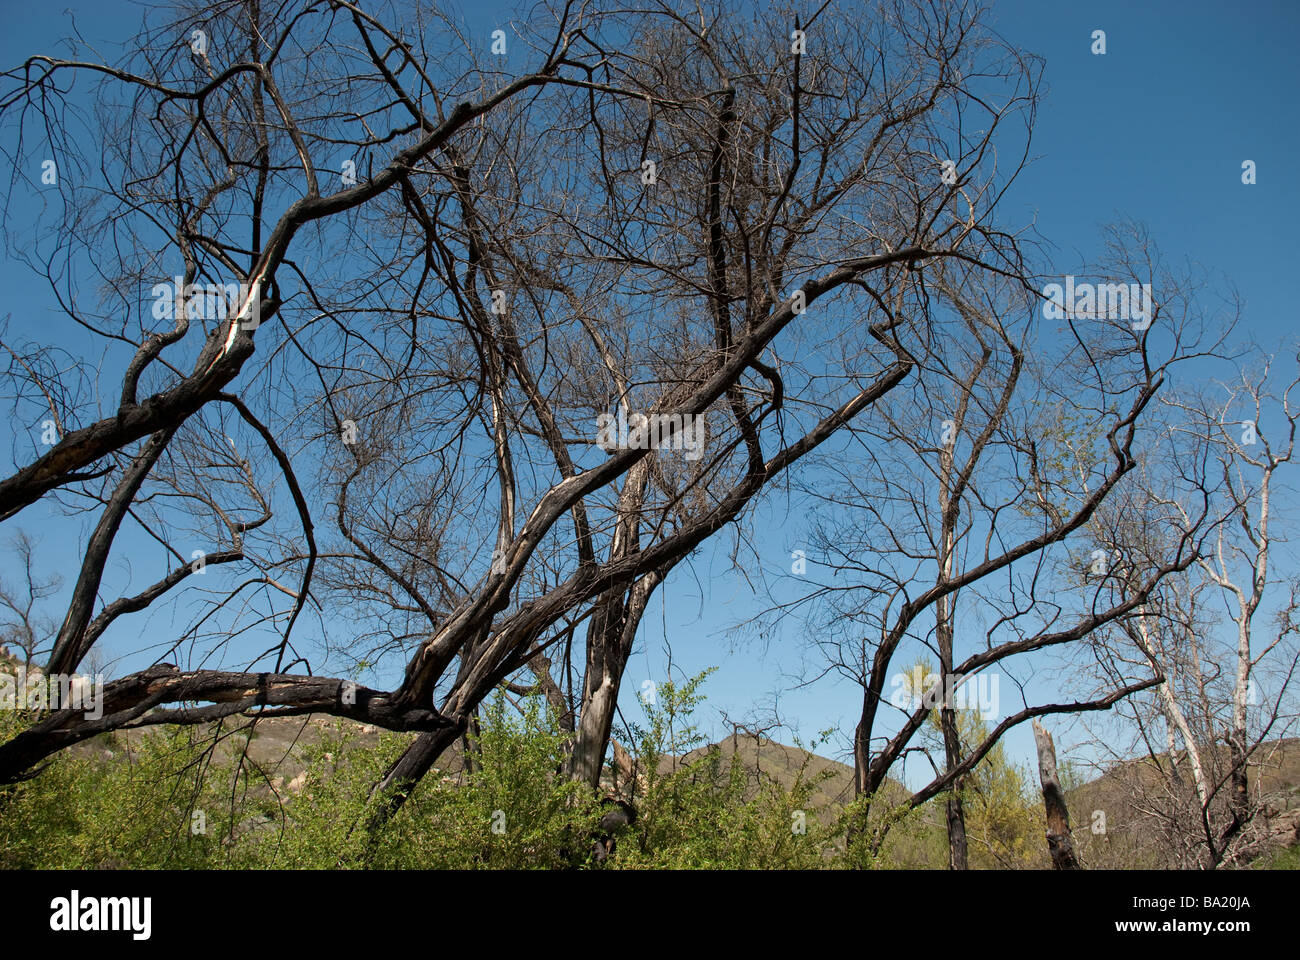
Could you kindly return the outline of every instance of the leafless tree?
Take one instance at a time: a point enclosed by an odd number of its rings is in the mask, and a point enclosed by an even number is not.
[[[20,779],[55,751],[109,729],[323,712],[422,734],[376,788],[374,823],[383,822],[441,753],[469,729],[480,701],[499,684],[544,692],[574,732],[571,774],[597,782],[624,667],[648,600],[676,565],[742,514],[768,485],[917,372],[928,319],[903,316],[923,295],[926,272],[957,261],[972,275],[1024,276],[1018,240],[996,223],[997,202],[1017,167],[998,170],[993,148],[1004,127],[1032,121],[1038,65],[991,36],[978,5],[898,2],[744,14],[725,5],[604,12],[576,2],[542,7],[498,37],[470,36],[438,9],[303,1],[271,9],[252,0],[150,17],[122,63],[37,55],[7,73],[0,109],[15,174],[9,197],[42,188],[26,176],[48,154],[59,169],[55,225],[38,220],[28,259],[58,297],[69,323],[98,345],[66,363],[43,343],[11,344],[7,394],[34,439],[0,483],[0,517],[12,520],[42,501],[90,512],[94,520],[49,668],[72,671],[121,617],[189,595],[204,602],[158,658],[110,685],[100,721],[59,710],[0,748],[0,780]],[[398,662],[403,680],[390,691],[314,674],[294,627],[309,620],[359,671]],[[160,545],[156,576],[102,601],[105,569],[125,528]],[[94,83],[89,109],[107,147],[102,163],[78,148],[74,76]],[[598,447],[603,413],[665,425],[652,445],[643,430]],[[190,292],[209,285],[226,292],[221,310]],[[183,294],[160,311],[172,275]],[[85,293],[87,270],[104,296],[95,304]],[[41,445],[44,419],[56,421],[54,443]]]
[[[1136,616],[1143,601],[1162,580],[1196,562],[1205,511],[1187,517],[1121,596],[1101,568],[1091,577],[1092,517],[1126,482],[1148,438],[1164,428],[1150,406],[1174,369],[1219,348],[1221,334],[1207,334],[1201,307],[1164,274],[1142,230],[1131,225],[1111,231],[1111,257],[1097,270],[1096,283],[1146,283],[1158,290],[1150,316],[1137,320],[1100,311],[1081,312],[1046,330],[1044,296],[1021,287],[985,284],[947,269],[930,280],[926,304],[927,351],[916,359],[921,373],[848,430],[855,444],[828,465],[840,481],[830,490],[811,484],[806,492],[830,506],[816,529],[814,575],[798,599],[779,608],[781,616],[797,605],[808,609],[829,669],[852,679],[863,688],[862,714],[852,741],[857,789],[864,806],[854,832],[863,833],[875,797],[895,764],[905,759],[931,711],[938,707],[946,754],[930,782],[912,792],[905,805],[912,809],[945,792],[951,868],[963,869],[967,861],[960,782],[1011,727],[1035,717],[1102,710],[1161,681],[1158,672],[1135,670],[1111,676],[1103,691],[1082,700],[1033,704],[1008,712],[979,743],[961,743],[953,711],[971,697],[981,671],[1015,683],[1016,659],[1068,645],[1086,648],[1095,636]],[[899,658],[924,646],[940,665],[926,696],[896,701],[887,688],[905,679]],[[892,820],[884,816],[871,835],[870,849],[877,851]]]
[[[45,613],[43,602],[55,594],[62,584],[57,574],[42,576],[37,573],[35,556],[37,544],[32,537],[22,530],[12,537],[11,549],[23,572],[22,584],[0,583],[0,607],[4,612],[4,621],[0,628],[0,646],[20,652],[24,669],[30,669],[41,655],[48,653],[57,626]]]
[[[1209,500],[1215,521],[1194,567],[1164,584],[1104,649],[1103,668],[1122,662],[1146,662],[1164,678],[1152,703],[1140,698],[1125,711],[1150,762],[1131,771],[1131,804],[1157,825],[1170,864],[1213,868],[1258,849],[1259,774],[1268,744],[1286,736],[1296,721],[1293,678],[1300,655],[1296,642],[1296,584],[1275,574],[1275,554],[1286,541],[1291,518],[1281,509],[1284,473],[1292,461],[1297,416],[1290,399],[1297,380],[1274,394],[1274,360],[1252,352],[1238,359],[1239,379],[1170,398],[1171,432],[1160,459],[1169,462],[1179,455],[1189,463],[1182,476],[1200,476],[1198,500]],[[1189,525],[1188,502],[1158,480],[1169,471],[1144,471],[1138,494],[1117,511],[1102,515],[1098,539],[1110,550],[1131,555],[1159,550],[1154,515]],[[1254,677],[1266,667],[1268,695],[1263,697]],[[1273,617],[1271,630],[1258,622],[1265,611]],[[1250,791],[1251,770],[1256,770],[1255,791]]]

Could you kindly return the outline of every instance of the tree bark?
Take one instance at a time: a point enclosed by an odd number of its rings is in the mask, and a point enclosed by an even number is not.
[[[445,750],[451,747],[464,733],[465,723],[460,723],[449,727],[424,733],[391,765],[383,778],[371,791],[373,805],[366,823],[366,830],[372,841],[379,831],[397,811],[414,788]]]
[[[936,630],[940,656],[940,683],[942,695],[939,711],[939,720],[944,743],[946,770],[952,770],[962,762],[962,748],[954,706],[949,700],[948,692],[956,687],[948,681],[953,676],[954,634],[952,615],[954,596],[948,595],[939,599],[936,608],[937,623]],[[946,820],[949,845],[949,868],[955,870],[968,870],[969,853],[962,801],[960,792],[965,780],[955,780],[946,800]],[[946,503],[942,550],[942,573],[945,579],[951,575],[953,556],[953,532]]]
[[[1046,838],[1049,851],[1055,870],[1076,870],[1082,868],[1075,854],[1070,829],[1068,812],[1063,791],[1058,780],[1055,751],[1051,734],[1035,719],[1033,723],[1047,823]]]

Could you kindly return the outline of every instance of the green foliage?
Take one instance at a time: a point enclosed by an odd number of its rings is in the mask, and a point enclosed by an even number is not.
[[[1300,843],[1278,851],[1271,855],[1261,858],[1252,865],[1251,869],[1278,870],[1300,870]]]
[[[810,755],[806,755],[789,788],[748,768],[735,754],[726,758],[719,745],[699,750],[704,740],[692,718],[703,698],[697,691],[711,669],[679,685],[669,682],[657,686],[655,703],[645,704],[646,725],[630,724],[629,740],[636,745],[639,765],[645,773],[645,792],[637,798],[638,822],[620,843],[615,865],[626,868],[798,869],[825,866],[830,850],[830,831],[818,818],[814,795],[825,776],[809,775]]]
[[[473,771],[456,778],[433,774],[426,777],[392,823],[370,865],[388,867],[481,868],[556,868],[581,864],[590,855],[588,837],[601,813],[587,787],[557,774],[565,761],[564,736],[540,696],[525,700],[521,717],[511,718],[504,695],[500,693],[484,710],[480,733],[473,745]],[[377,779],[373,770],[358,785],[361,794]]]
[[[304,750],[307,778],[294,802],[284,804],[284,821],[254,833],[246,841],[252,862],[275,868],[326,868],[341,867],[451,869],[517,869],[566,867],[580,863],[588,852],[585,840],[600,815],[586,787],[556,775],[564,759],[562,734],[540,698],[525,699],[520,717],[512,717],[502,693],[483,709],[479,734],[471,739],[472,770],[453,774],[432,769],[385,828],[372,834],[365,829],[371,789],[410,741],[408,736],[381,733],[378,747],[357,745],[355,730],[346,729]]]
[[[997,868],[1043,868],[1050,866],[1045,841],[1044,811],[1030,771],[1007,760],[1003,744],[998,742],[964,780],[962,795],[965,813],[971,866]],[[966,711],[958,714],[963,737],[969,736],[972,744],[988,736],[987,725],[980,711]]]
[[[221,803],[214,779],[205,775],[206,755],[192,742],[189,730],[160,731],[125,748],[114,739],[98,739],[93,748],[59,758],[34,780],[0,788],[0,868],[94,869],[99,868],[196,868],[214,865],[224,857],[219,840],[228,827],[220,818]],[[6,739],[32,723],[30,714],[0,712],[0,740]],[[203,810],[205,833],[194,833],[193,810]]]
[[[528,700],[519,719],[508,717],[503,696],[485,708],[473,771],[451,779],[433,770],[386,829],[373,838],[364,831],[370,789],[411,738],[381,733],[378,746],[360,743],[353,726],[328,727],[318,742],[301,745],[297,752],[307,768],[295,794],[243,754],[249,734],[209,731],[200,740],[192,730],[155,730],[133,737],[128,750],[97,740],[92,748],[58,758],[33,781],[0,789],[0,867],[332,868],[338,866],[453,868],[515,868],[567,866],[589,855],[587,838],[600,814],[588,790],[555,774],[563,758],[562,737],[537,700]],[[1,721],[0,738],[6,739],[30,723],[31,717],[9,714]]]
[[[964,812],[970,867],[975,868],[1037,868],[1049,866],[1044,839],[1043,812],[1032,772],[1009,761],[999,741],[961,781],[957,790]],[[915,809],[904,803],[903,788],[887,783],[875,798],[859,798],[845,811],[846,824],[866,824],[866,828],[853,831],[847,861],[859,868],[888,867],[914,869],[947,867],[949,857],[945,810],[948,794],[944,793]],[[990,729],[981,711],[961,708],[953,713],[963,753],[987,739]],[[929,712],[918,743],[941,763],[945,754],[938,708]],[[937,673],[929,662],[920,658],[904,672],[905,692],[918,697],[926,694],[925,682]]]
[[[588,788],[563,776],[567,737],[540,697],[512,706],[503,692],[483,707],[477,734],[470,738],[470,770],[453,759],[449,768],[430,771],[394,819],[372,835],[366,829],[371,790],[413,735],[362,731],[348,722],[314,721],[283,766],[266,757],[279,749],[266,723],[123,732],[66,751],[30,782],[0,788],[0,868],[505,868],[592,867],[592,834],[604,808]],[[662,683],[641,717],[620,731],[640,774],[632,786],[638,821],[617,835],[617,850],[605,868],[942,868],[948,862],[942,795],[913,810],[902,787],[889,781],[875,797],[847,804],[821,789],[833,772],[812,755],[830,733],[794,752],[779,776],[754,764],[754,737],[738,736],[708,747],[696,721],[708,672],[680,683]],[[1008,761],[1000,745],[991,750],[961,785],[973,867],[1045,867],[1041,804],[1033,775]],[[978,711],[958,711],[959,733],[966,745],[983,738],[988,728]],[[32,715],[0,711],[0,742],[30,725]],[[941,745],[934,717],[922,736],[933,750]],[[783,748],[764,742],[764,768],[771,768]],[[1295,850],[1277,856],[1274,868],[1295,869]],[[1075,823],[1077,839],[1087,831],[1087,820]],[[1062,765],[1067,782],[1079,777]]]
[[[940,809],[933,802],[914,808],[903,801],[903,789],[888,782],[873,798],[858,797],[846,807],[842,822],[848,840],[845,855],[845,865],[857,869],[936,869],[946,867],[948,860],[948,846]]]
[[[181,868],[547,868],[592,866],[592,834],[604,809],[588,788],[560,775],[565,759],[565,735],[540,698],[528,698],[515,712],[502,693],[483,708],[478,734],[470,739],[471,769],[431,770],[386,828],[366,833],[371,788],[410,741],[410,736],[383,732],[364,741],[354,724],[327,722],[293,748],[303,773],[286,786],[284,771],[259,766],[248,749],[259,727],[154,729],[102,738],[59,756],[33,781],[0,789],[0,868],[176,867]],[[629,739],[645,776],[637,823],[619,835],[611,867],[791,868],[825,866],[833,850],[828,813],[817,806],[817,787],[829,773],[811,776],[806,755],[789,788],[713,748],[683,756],[704,742],[692,716],[700,704],[703,674],[680,685],[666,683]],[[0,718],[0,741],[30,725],[30,715],[8,713]]]

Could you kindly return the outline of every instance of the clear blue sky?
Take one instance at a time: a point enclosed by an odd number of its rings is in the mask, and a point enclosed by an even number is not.
[[[1046,59],[1046,94],[1034,134],[1033,163],[1018,179],[1003,212],[1014,223],[1020,210],[1055,247],[1061,264],[1078,264],[1096,253],[1100,225],[1123,215],[1144,221],[1167,259],[1197,261],[1235,285],[1245,300],[1244,330],[1266,346],[1297,335],[1294,265],[1300,261],[1300,62],[1293,49],[1300,30],[1300,3],[1144,2],[1060,3],[1037,0],[997,0],[992,4],[998,31],[1007,40]],[[793,624],[768,647],[729,644],[725,627],[752,614],[754,600],[743,579],[731,574],[725,547],[701,559],[694,574],[680,572],[645,619],[644,641],[629,667],[628,691],[664,672],[664,635],[672,639],[673,664],[687,674],[709,665],[721,666],[707,688],[711,704],[740,719],[755,696],[784,688],[783,676],[799,671],[802,637]],[[781,695],[782,717],[798,719],[806,737],[830,725],[850,735],[862,704],[859,687],[827,678],[809,689]],[[782,500],[762,509],[755,524],[771,531],[761,552],[765,568],[778,575],[789,570],[789,551],[802,543],[798,518],[786,517]],[[1033,756],[1032,734],[1026,724],[1007,737],[1009,753],[1024,762]],[[1029,697],[1060,699],[1054,676],[1043,675],[1028,685]],[[1252,187],[1241,183],[1242,161],[1255,160],[1258,180]],[[1092,55],[1092,32],[1105,30],[1107,54]],[[1067,744],[1071,739],[1067,717],[1049,721]],[[1004,679],[1003,708],[1017,706]]]
[[[1000,0],[992,4],[997,28],[1006,39],[1045,58],[1047,91],[1034,136],[1034,160],[1009,197],[1002,215],[1011,222],[1035,218],[1039,232],[1054,244],[1061,263],[1079,263],[1097,251],[1098,226],[1121,215],[1145,221],[1166,258],[1204,263],[1236,286],[1246,300],[1246,329],[1265,345],[1295,334],[1295,264],[1299,261],[1300,131],[1295,108],[1300,80],[1294,47],[1300,28],[1298,3],[1150,2],[1057,3],[1044,0]],[[625,682],[624,711],[631,716],[643,680],[662,680],[666,670],[665,638],[670,639],[676,676],[712,666],[720,668],[706,688],[712,706],[741,719],[753,703],[784,687],[799,662],[799,628],[790,626],[767,646],[733,645],[727,627],[752,615],[759,605],[744,580],[731,571],[726,536],[703,549],[692,569],[679,569],[648,613]],[[89,42],[124,40],[140,19],[136,5],[117,1],[41,4],[0,0],[0,60],[8,68],[34,52],[59,53],[58,40],[70,31],[72,10],[82,36]],[[807,735],[829,725],[850,733],[861,703],[857,688],[827,680],[811,689],[783,694],[780,711]],[[12,332],[32,335],[53,310],[47,289],[7,259],[0,266]],[[800,518],[786,516],[784,499],[771,497],[755,519],[761,530],[759,561],[774,575],[788,571],[790,550],[801,545]],[[464,8],[467,23],[484,37],[507,21],[513,6],[486,1]],[[70,577],[80,556],[47,534],[43,557]],[[1030,733],[1020,729],[1008,740],[1011,754],[1025,760],[1032,754]],[[1257,184],[1241,184],[1242,161],[1256,161]],[[1107,53],[1093,56],[1091,33],[1105,30]],[[6,556],[0,574],[11,573]]]

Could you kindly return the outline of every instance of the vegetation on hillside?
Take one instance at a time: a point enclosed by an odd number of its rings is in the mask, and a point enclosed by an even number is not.
[[[406,748],[409,738],[382,730],[363,746],[355,723],[322,725],[320,736],[293,746],[304,771],[288,786],[247,750],[260,726],[165,729],[100,737],[86,750],[63,753],[31,781],[0,788],[0,868],[393,868],[510,869],[595,867],[592,838],[606,806],[586,786],[562,775],[565,735],[540,696],[512,702],[503,690],[486,707],[466,765],[432,773],[375,837],[360,830],[374,779]],[[626,731],[637,775],[621,789],[639,810],[636,822],[621,831],[605,868],[809,869],[846,867],[943,868],[948,854],[941,807],[933,802],[909,811],[880,800],[872,813],[873,831],[846,844],[847,827],[860,812],[858,805],[832,802],[820,788],[833,775],[830,769],[813,770],[814,752],[801,749],[794,770],[758,770],[743,752],[705,744],[695,717],[703,701],[702,674],[681,684],[665,683]],[[1047,868],[1042,809],[1031,772],[1009,761],[999,745],[962,786],[972,844],[972,866],[980,868]],[[0,712],[0,738],[31,721],[23,713]],[[1296,850],[1272,853],[1260,866],[1296,868]],[[978,712],[962,712],[963,736],[985,733]],[[901,788],[886,795],[906,798]]]

